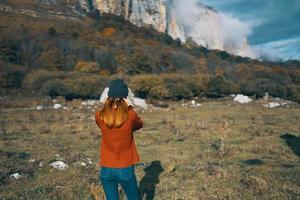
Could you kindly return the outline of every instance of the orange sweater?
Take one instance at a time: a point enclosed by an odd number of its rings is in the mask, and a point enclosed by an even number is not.
[[[107,128],[103,120],[101,120],[100,116],[98,111],[95,112],[95,117],[96,123],[101,130],[102,136],[101,138],[100,159],[99,165],[101,166],[115,168],[120,168],[127,167],[140,161],[140,158],[137,151],[133,135],[133,131],[140,129],[143,125],[143,122],[134,110],[132,106],[129,106],[129,113],[128,118],[120,128],[113,128],[111,129]]]

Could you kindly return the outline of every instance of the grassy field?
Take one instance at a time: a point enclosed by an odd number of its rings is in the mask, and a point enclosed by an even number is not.
[[[135,133],[135,139],[140,156],[144,165],[136,166],[136,172],[141,192],[150,199],[163,199],[167,200],[192,199],[300,199],[300,105],[268,109],[262,106],[263,102],[259,100],[243,105],[228,100],[204,100],[199,102],[203,105],[198,108],[182,107],[180,102],[170,102],[170,108],[150,111],[137,111],[145,123],[143,129]],[[102,199],[102,192],[98,180],[98,159],[101,134],[94,120],[94,108],[100,108],[100,105],[92,106],[82,106],[80,101],[65,102],[61,99],[57,102],[65,105],[69,109],[25,109],[39,105],[47,105],[53,107],[52,99],[28,99],[15,97],[1,100],[0,113],[0,156],[1,160],[0,169],[0,199],[34,199],[38,200],[55,199],[71,200],[82,199]],[[49,164],[56,160],[60,160],[68,164],[68,168],[64,170],[53,169]],[[20,173],[22,178],[16,179],[9,176],[15,173]],[[126,199],[123,193],[121,199]]]

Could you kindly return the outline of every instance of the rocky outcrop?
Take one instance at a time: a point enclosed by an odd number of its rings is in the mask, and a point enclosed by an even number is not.
[[[179,23],[176,17],[176,13],[175,4],[170,0],[94,0],[95,8],[105,13],[109,13],[121,16],[138,26],[153,26],[157,30],[161,32],[166,32],[174,38],[179,38],[184,41],[185,39],[183,26]],[[84,1],[86,0],[79,0]]]
[[[66,20],[79,21],[80,20],[79,16],[74,14],[72,16],[71,14],[69,15],[64,12],[53,11],[49,10],[41,12],[41,11],[27,9],[17,8],[9,7],[11,6],[0,5],[0,12],[5,12],[12,13],[18,15],[25,15],[37,18],[43,18],[41,17],[47,18],[51,18],[62,19]]]
[[[189,38],[191,38],[198,44],[208,48],[209,49],[215,49],[224,50],[236,55],[247,56],[252,58],[256,57],[254,53],[248,44],[246,37],[236,39],[236,34],[232,34],[224,33],[224,19],[222,15],[211,8],[191,0],[184,1],[182,0],[77,0],[87,9],[87,5],[92,3],[94,8],[100,10],[100,12],[109,13],[121,16],[138,26],[152,26],[158,31],[167,33],[175,39],[178,38],[184,42]]]

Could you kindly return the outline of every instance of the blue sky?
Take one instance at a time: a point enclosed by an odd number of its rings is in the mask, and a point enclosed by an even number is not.
[[[270,58],[296,59],[300,60],[300,0],[227,0],[198,0],[205,5],[211,6],[218,11],[236,18],[248,24],[252,27],[252,32],[248,37],[248,41],[253,48],[261,54]]]

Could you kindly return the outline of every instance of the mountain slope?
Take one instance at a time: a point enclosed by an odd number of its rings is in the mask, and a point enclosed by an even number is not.
[[[146,98],[171,99],[179,99],[205,96],[212,97],[224,96],[233,93],[243,93],[249,95],[263,96],[268,91],[270,95],[288,99],[300,101],[300,81],[299,62],[276,63],[259,61],[231,55],[223,51],[209,50],[196,44],[189,39],[183,44],[178,40],[174,40],[167,34],[159,32],[152,28],[138,27],[118,16],[102,13],[93,12],[85,13],[72,8],[76,4],[68,4],[72,19],[62,12],[66,5],[55,2],[49,5],[27,0],[21,1],[2,1],[0,5],[13,8],[15,12],[7,11],[1,12],[0,40],[1,94],[17,89],[27,94],[30,90],[34,95],[39,94],[67,96],[71,98],[95,98],[101,93],[106,81],[113,77],[120,76],[125,78],[139,96]],[[31,15],[37,11],[40,15]]]
[[[257,56],[247,43],[247,33],[235,33],[235,28],[243,26],[240,22],[229,17],[223,15],[208,7],[190,0],[186,1],[176,0],[151,0],[147,1],[141,0],[92,0],[93,7],[100,10],[100,12],[109,13],[121,16],[138,26],[152,26],[158,31],[167,33],[175,39],[178,38],[184,43],[188,38],[192,38],[196,43],[210,49],[224,50],[230,53],[237,55],[254,58]],[[88,4],[91,4],[91,0],[79,0],[86,10]],[[230,31],[225,29],[234,29]]]

